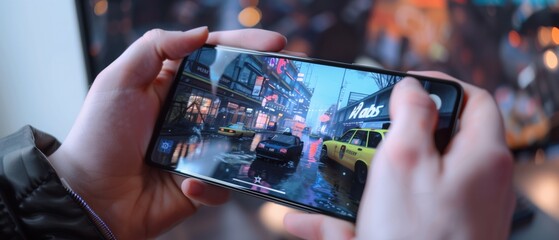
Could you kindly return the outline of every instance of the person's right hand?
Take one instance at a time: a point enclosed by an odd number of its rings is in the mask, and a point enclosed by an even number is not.
[[[390,112],[392,123],[386,140],[381,145],[373,161],[360,205],[356,227],[347,222],[322,215],[304,214],[288,214],[284,220],[287,231],[297,236],[309,239],[505,239],[508,234],[515,201],[512,184],[513,161],[510,152],[506,146],[502,121],[499,110],[491,96],[488,92],[438,72],[416,72],[415,74],[441,78],[459,82],[465,90],[464,106],[459,130],[444,153],[440,153],[436,150],[433,137],[438,115],[433,102],[417,81],[410,78],[405,79],[396,85],[390,100]]]

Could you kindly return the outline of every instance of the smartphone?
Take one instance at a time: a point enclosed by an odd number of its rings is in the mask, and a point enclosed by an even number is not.
[[[320,213],[355,222],[369,167],[373,159],[378,145],[390,132],[389,100],[393,85],[405,77],[405,73],[322,60],[220,46],[205,45],[183,59],[159,117],[146,156],[147,164],[181,175],[197,178],[210,183],[249,194],[305,211]],[[439,117],[434,137],[437,147],[441,151],[446,147],[455,131],[462,101],[463,91],[458,83],[415,75],[438,107]]]

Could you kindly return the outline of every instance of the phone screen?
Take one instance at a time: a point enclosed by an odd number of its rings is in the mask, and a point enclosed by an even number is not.
[[[378,146],[389,133],[389,100],[392,87],[406,75],[401,73],[327,61],[207,45],[186,57],[181,65],[160,116],[148,150],[147,163],[186,176],[194,177],[216,184],[301,209],[325,214],[348,220],[355,220],[368,171]],[[442,150],[449,142],[454,130],[462,99],[462,90],[458,84],[424,77],[417,77],[438,107],[439,117],[435,138],[437,149]]]

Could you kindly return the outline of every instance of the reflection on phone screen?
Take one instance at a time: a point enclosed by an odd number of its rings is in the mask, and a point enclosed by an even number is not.
[[[185,59],[163,112],[150,148],[150,162],[175,172],[196,177],[299,207],[351,220],[355,219],[369,168],[379,145],[389,134],[389,99],[392,88],[404,76],[386,73],[344,68],[339,66],[320,64],[309,60],[266,54],[255,54],[243,53],[228,48],[207,46],[196,51]],[[439,109],[439,120],[435,137],[438,149],[443,149],[450,139],[460,97],[460,90],[454,85],[422,79],[421,82]]]

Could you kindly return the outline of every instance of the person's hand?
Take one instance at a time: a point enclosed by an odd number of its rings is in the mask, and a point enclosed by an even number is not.
[[[144,165],[144,158],[150,138],[160,110],[182,58],[205,43],[227,45],[265,51],[278,51],[284,48],[286,40],[279,34],[267,31],[253,29],[208,33],[208,29],[204,27],[185,32],[170,32],[159,30],[151,30],[135,42],[116,60],[99,74],[91,87],[79,116],[63,144],[49,159],[61,178],[65,179],[69,184],[108,225],[116,236],[121,239],[141,239],[153,237],[172,226],[185,217],[194,213],[199,204],[210,205],[221,204],[227,200],[228,191],[196,180],[182,178]]]
[[[435,148],[433,136],[438,116],[435,106],[417,80],[406,78],[396,85],[390,100],[391,128],[386,140],[381,145],[373,161],[360,205],[356,226],[348,222],[320,215],[295,213],[287,215],[284,221],[286,230],[297,236],[309,239],[504,239],[508,236],[515,199],[512,184],[513,161],[510,153],[505,144],[503,126],[499,110],[489,93],[471,85],[464,83],[438,72],[416,72],[415,74],[443,78],[459,82],[465,90],[464,106],[461,116],[460,130],[454,137],[444,153],[440,154]]]

